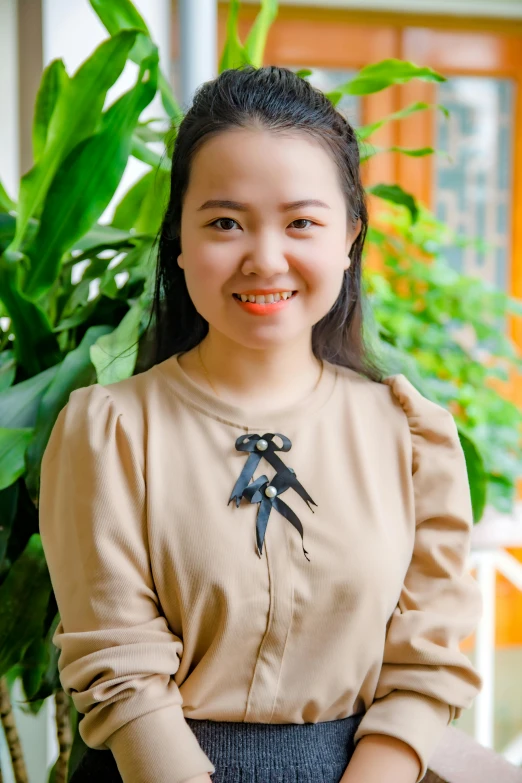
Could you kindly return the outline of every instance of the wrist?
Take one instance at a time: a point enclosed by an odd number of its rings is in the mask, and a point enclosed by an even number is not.
[[[419,758],[413,748],[403,741],[388,735],[370,734],[362,737],[357,744],[353,755],[339,783],[382,783],[383,779],[388,783],[416,783],[420,772],[421,766]]]

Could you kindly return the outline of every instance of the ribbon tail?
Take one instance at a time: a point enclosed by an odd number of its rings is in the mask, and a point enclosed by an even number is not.
[[[249,483],[259,462],[261,455],[256,453],[251,453],[248,458],[235,484],[227,504],[228,505],[232,500],[236,499],[236,507],[238,507],[245,490]]]
[[[261,501],[258,508],[258,512],[256,520],[256,532],[257,546],[259,557],[261,557],[266,530],[270,513],[271,512],[272,504],[271,500],[265,496]]]
[[[297,530],[301,535],[303,551],[307,560],[310,561],[308,554],[304,547],[304,533],[302,523],[292,509],[278,497],[274,497],[273,504],[277,511],[285,517]]]

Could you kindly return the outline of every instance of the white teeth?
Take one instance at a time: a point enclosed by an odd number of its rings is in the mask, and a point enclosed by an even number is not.
[[[243,302],[250,302],[260,304],[277,302],[281,300],[286,300],[292,296],[292,291],[286,291],[278,293],[263,295],[244,294],[240,294],[239,297]]]

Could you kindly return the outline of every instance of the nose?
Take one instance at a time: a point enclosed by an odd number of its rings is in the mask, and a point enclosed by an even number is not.
[[[262,235],[260,234],[253,238],[252,243],[245,253],[241,268],[244,275],[256,274],[259,278],[268,279],[281,273],[285,273],[289,267],[281,241],[272,235],[267,233]]]

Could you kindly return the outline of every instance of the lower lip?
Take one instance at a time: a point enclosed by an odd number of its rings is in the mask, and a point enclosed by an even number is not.
[[[288,306],[291,301],[298,295],[295,292],[291,297],[285,300],[282,299],[278,302],[260,304],[249,302],[244,302],[234,296],[233,297],[234,301],[243,309],[248,312],[255,315],[269,315],[269,314],[280,310]]]

